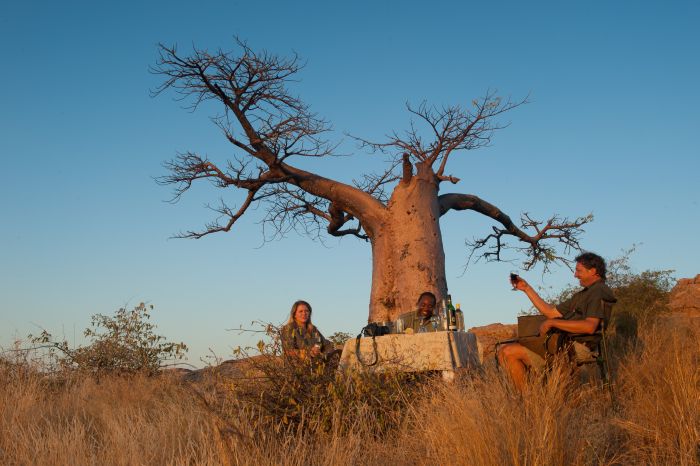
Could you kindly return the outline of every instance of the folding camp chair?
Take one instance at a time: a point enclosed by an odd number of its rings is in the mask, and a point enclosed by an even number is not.
[[[607,301],[603,300],[602,305],[604,312],[604,318],[601,319],[599,326],[595,333],[591,334],[577,334],[565,332],[554,329],[548,333],[544,343],[546,352],[551,355],[566,348],[571,360],[578,366],[581,366],[595,363],[598,368],[600,377],[605,387],[610,387],[611,378],[609,349],[606,335],[609,325],[613,306],[616,301]],[[577,358],[571,349],[573,343],[579,343],[585,345],[590,351],[590,356],[586,358]],[[551,343],[554,335],[558,336],[556,343]]]
[[[541,315],[533,316],[522,316],[518,318],[518,337],[511,339],[497,342],[495,354],[497,363],[499,345],[517,342],[539,354],[544,350],[545,360],[552,360],[551,356],[561,351],[566,350],[572,360],[577,366],[581,366],[595,363],[598,368],[599,374],[604,386],[610,387],[611,376],[610,372],[608,343],[606,333],[608,329],[613,306],[616,302],[602,300],[603,316],[597,330],[592,334],[574,334],[555,329],[550,330],[544,338],[537,336],[539,325],[546,317]],[[590,351],[590,356],[584,359],[576,358],[572,348],[574,342],[585,345]]]

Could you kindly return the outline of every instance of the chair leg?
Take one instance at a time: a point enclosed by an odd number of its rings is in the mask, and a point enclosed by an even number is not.
[[[599,371],[600,377],[604,387],[609,384],[609,372],[607,366],[607,362],[604,356],[600,356],[598,362],[597,360],[597,364]]]
[[[604,389],[607,388],[613,408],[617,410],[617,404],[611,378],[609,355],[605,336],[604,334],[600,344],[600,367]]]
[[[604,334],[599,345],[599,350],[600,366],[601,374],[604,385],[610,386],[611,382],[610,378],[609,359],[605,335]]]

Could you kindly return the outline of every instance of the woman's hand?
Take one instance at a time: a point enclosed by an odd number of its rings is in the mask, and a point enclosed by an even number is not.
[[[320,355],[321,351],[321,349],[319,345],[313,345],[309,351],[312,357],[316,357]]]

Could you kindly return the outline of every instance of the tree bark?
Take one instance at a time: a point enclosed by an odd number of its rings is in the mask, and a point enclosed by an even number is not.
[[[414,309],[418,298],[422,292],[429,291],[435,294],[438,300],[447,294],[447,286],[445,276],[445,259],[439,222],[440,208],[438,201],[438,181],[433,171],[427,164],[420,163],[416,165],[418,173],[407,183],[400,183],[393,192],[384,214],[381,226],[375,230],[371,236],[373,263],[372,284],[369,308],[369,321],[393,321],[400,314]]]

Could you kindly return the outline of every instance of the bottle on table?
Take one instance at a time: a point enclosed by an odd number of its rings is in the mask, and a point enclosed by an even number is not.
[[[441,301],[440,314],[440,329],[444,331],[448,330],[449,323],[448,312],[447,302],[445,298],[444,297]]]
[[[465,331],[464,320],[464,316],[463,312],[459,303],[456,304],[456,309],[457,327],[458,331]]]
[[[404,333],[404,322],[403,318],[399,317],[398,317],[395,323],[395,333],[400,334]]]
[[[448,329],[453,331],[457,330],[457,324],[456,311],[452,303],[451,296],[449,293],[447,296],[447,307],[448,325]]]

